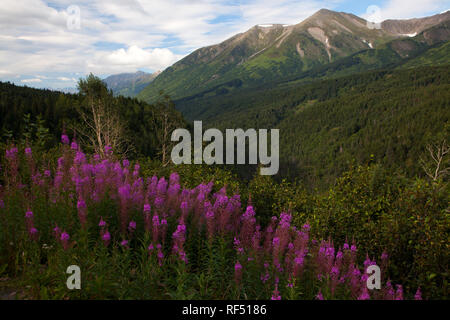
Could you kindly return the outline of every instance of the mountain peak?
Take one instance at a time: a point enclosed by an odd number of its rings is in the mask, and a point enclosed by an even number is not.
[[[193,95],[208,90],[214,90],[221,86],[228,87],[225,91],[241,85],[247,86],[258,85],[280,77],[295,76],[326,65],[362,51],[376,49],[393,40],[403,38],[407,35],[419,34],[424,27],[428,28],[437,24],[446,14],[436,17],[417,19],[411,22],[398,20],[383,25],[388,29],[370,29],[366,20],[352,14],[325,9],[321,9],[305,20],[295,25],[269,24],[259,24],[216,45],[200,48],[165,70],[146,88],[138,95],[142,99],[151,101],[157,97],[160,89],[163,89],[175,99]],[[436,39],[445,39],[448,34],[440,30],[437,35],[426,37]],[[405,43],[400,43],[401,48],[397,51],[404,52]],[[411,28],[417,25],[421,28]]]
[[[257,24],[259,25],[255,25],[254,28],[279,28],[284,26],[286,25],[278,24]]]
[[[335,11],[322,8],[324,9],[321,9],[316,12],[308,18],[305,20],[313,19],[311,20],[318,19],[328,19],[338,17],[344,15],[352,15],[347,13]]]
[[[450,20],[450,9],[445,12],[428,17],[422,18],[417,18],[401,20],[395,20],[391,19],[383,21],[381,25],[383,30],[392,34],[403,35],[414,34],[418,34],[424,30],[448,20]]]
[[[321,9],[295,26],[303,27],[306,26],[318,27],[333,30],[340,29],[344,29],[350,33],[352,29],[356,28],[360,29],[361,28],[366,29],[366,20],[352,14],[347,13],[343,12],[339,12],[326,9]]]
[[[331,15],[338,13],[338,12],[323,8],[322,8],[312,15],[312,16],[316,16]]]

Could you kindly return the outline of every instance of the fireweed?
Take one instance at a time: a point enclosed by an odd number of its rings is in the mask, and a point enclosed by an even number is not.
[[[3,243],[10,243],[15,248],[26,248],[30,238],[34,244],[54,240],[54,252],[46,254],[86,255],[94,259],[106,259],[101,270],[122,270],[117,274],[129,276],[143,272],[139,286],[159,295],[151,298],[177,297],[217,298],[298,299],[403,299],[404,293],[401,285],[392,283],[382,275],[384,284],[380,290],[367,290],[365,268],[376,263],[375,259],[367,256],[362,266],[357,263],[357,243],[344,243],[341,248],[329,240],[312,239],[308,223],[298,229],[291,224],[292,218],[290,212],[282,212],[279,217],[273,217],[264,229],[257,223],[256,212],[249,203],[243,211],[239,194],[228,196],[225,187],[213,194],[213,183],[201,184],[192,189],[183,188],[178,173],[172,173],[168,180],[154,176],[145,180],[141,175],[139,164],[130,165],[129,160],[117,161],[110,147],[106,145],[104,156],[84,154],[76,142],[63,135],[56,171],[52,172],[46,167],[39,169],[30,148],[24,150],[25,161],[19,161],[19,149],[12,145],[5,154],[4,185],[0,190],[0,220]],[[12,268],[11,250],[1,250],[2,261],[8,261]],[[22,180],[21,170],[35,170],[29,180]],[[380,259],[382,270],[388,266],[388,255],[385,251]],[[422,300],[420,287],[413,297]],[[58,259],[48,255],[49,264]],[[126,263],[120,259],[116,255],[127,257]],[[124,280],[124,287],[131,285],[128,280]],[[105,275],[95,273],[94,278]],[[169,292],[174,287],[176,295]],[[98,297],[94,292],[88,297]],[[36,246],[29,250],[38,250]]]

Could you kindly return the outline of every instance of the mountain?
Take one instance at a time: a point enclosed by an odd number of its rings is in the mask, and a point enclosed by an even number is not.
[[[381,23],[381,26],[383,30],[389,33],[397,35],[415,35],[438,24],[448,20],[450,15],[450,11],[446,11],[446,12],[432,16],[423,18],[419,18],[404,20],[386,20]]]
[[[285,88],[296,87],[302,84],[307,84],[326,79],[336,79],[343,76],[354,75],[372,70],[382,69],[404,69],[425,66],[450,66],[450,47],[449,43],[450,35],[450,21],[445,21],[426,30],[414,37],[406,37],[395,39],[380,45],[375,49],[367,49],[348,56],[331,63],[317,66],[307,71],[293,75],[281,77],[275,80],[251,87],[235,87],[233,82],[222,84],[190,96],[181,98],[175,101],[176,107],[189,120],[203,120],[216,125],[222,120],[224,115],[229,114],[236,106],[248,105],[248,112],[252,112],[253,104],[247,104],[246,99],[252,99],[263,90],[271,90],[275,88]],[[231,95],[240,97],[239,100],[227,99]]]
[[[320,188],[328,186],[354,162],[360,164],[376,161],[393,170],[401,170],[411,177],[422,173],[419,158],[424,154],[426,143],[445,136],[449,140],[450,102],[450,65],[437,67],[427,67],[400,69],[393,68],[366,72],[333,79],[315,81],[309,84],[294,81],[273,85],[273,83],[256,88],[241,89],[218,96],[201,98],[189,102],[189,106],[196,112],[196,120],[201,119],[205,128],[212,127],[223,131],[227,128],[260,129],[276,128],[280,130],[280,176],[289,179],[300,178],[307,186]],[[241,175],[250,176],[256,171],[246,166],[237,169]],[[184,110],[188,101],[177,101],[178,110]]]
[[[163,90],[173,98],[178,99],[223,86],[222,91],[243,87],[251,87],[288,77],[294,77],[345,58],[362,51],[381,48],[396,39],[407,39],[450,19],[450,12],[425,18],[408,20],[388,20],[382,23],[380,29],[370,27],[366,20],[351,14],[322,9],[297,25],[258,25],[219,44],[198,49],[160,74],[157,79],[138,94],[138,98],[148,101],[154,101],[158,96],[159,91]],[[405,50],[401,45],[398,50]]]
[[[280,177],[301,178],[306,185],[319,188],[331,184],[353,161],[359,164],[377,160],[390,170],[401,170],[411,176],[422,173],[418,159],[424,152],[426,144],[437,137],[448,137],[449,106],[450,30],[450,12],[421,19],[383,21],[380,29],[375,29],[363,19],[350,14],[322,10],[295,26],[272,25],[256,26],[217,45],[199,49],[161,73],[156,80],[139,94],[138,98],[152,101],[162,89],[174,98],[176,108],[189,120],[202,120],[205,128],[280,128]],[[242,175],[253,175],[252,168],[246,166],[235,169]]]
[[[144,88],[156,78],[160,73],[159,71],[154,73],[149,73],[138,71],[134,73],[123,73],[109,76],[103,80],[107,85],[109,89],[111,89],[116,96],[121,95],[127,97],[134,97]]]
[[[450,61],[450,42],[448,41],[441,45],[430,49],[413,59],[412,59],[401,66],[401,68],[412,68],[422,66],[438,66],[449,65]]]

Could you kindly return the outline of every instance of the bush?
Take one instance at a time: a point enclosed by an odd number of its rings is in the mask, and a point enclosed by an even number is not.
[[[336,185],[327,193],[315,196],[311,204],[307,206],[311,211],[294,215],[294,222],[298,227],[309,220],[313,234],[318,237],[333,239],[335,244],[340,245],[348,240],[355,240],[359,245],[360,249],[371,257],[378,256],[384,251],[390,252],[391,257],[387,276],[402,282],[408,290],[420,286],[428,298],[447,298],[449,214],[448,210],[449,196],[448,186],[442,183],[432,185],[421,179],[412,181],[386,172],[378,165],[354,167],[337,180]]]

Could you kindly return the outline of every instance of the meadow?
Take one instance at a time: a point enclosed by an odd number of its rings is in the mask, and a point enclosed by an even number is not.
[[[60,146],[55,150],[57,161],[52,171],[50,162],[38,161],[31,148],[11,145],[6,149],[2,168],[3,184],[0,190],[1,272],[15,280],[15,285],[22,288],[20,298],[59,299],[345,299],[422,299],[421,288],[405,293],[401,283],[391,282],[386,273],[389,263],[389,252],[384,252],[379,256],[371,257],[361,250],[355,240],[349,237],[345,242],[334,242],[332,238],[318,238],[313,236],[309,222],[295,226],[290,210],[280,212],[261,224],[250,197],[245,204],[238,193],[231,194],[227,188],[212,181],[205,181],[192,188],[182,187],[179,174],[174,171],[167,177],[143,176],[139,163],[117,158],[109,146],[105,147],[104,156],[84,153],[76,142],[63,133]],[[81,271],[81,290],[69,290],[66,285],[66,268],[71,265],[78,265]],[[382,289],[368,290],[366,268],[374,264],[381,267]]]

